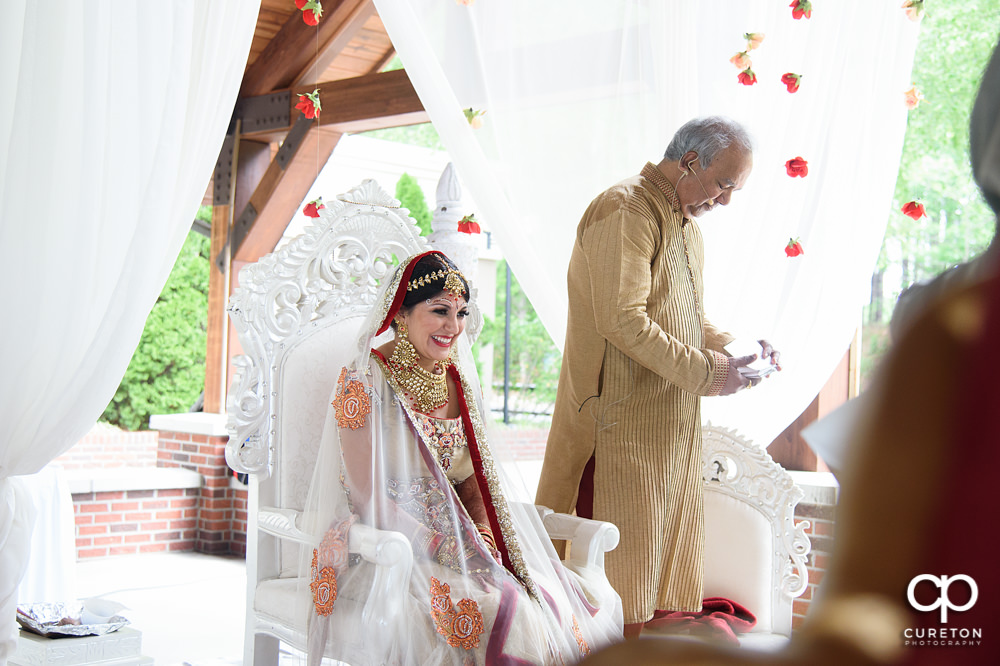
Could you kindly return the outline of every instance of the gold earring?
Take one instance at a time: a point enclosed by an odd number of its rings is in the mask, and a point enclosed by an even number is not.
[[[418,355],[415,348],[408,338],[408,329],[404,320],[399,320],[397,323],[398,338],[396,346],[391,355],[392,360],[398,365],[404,368],[411,368],[417,364],[418,360]]]

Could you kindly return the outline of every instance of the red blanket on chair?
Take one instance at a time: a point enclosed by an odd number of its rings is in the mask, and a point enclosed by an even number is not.
[[[704,637],[738,645],[740,643],[735,633],[746,633],[756,624],[756,617],[743,606],[733,601],[720,597],[704,598],[702,610],[698,612],[664,611],[655,611],[653,619],[647,622],[645,626],[672,633],[685,634]]]

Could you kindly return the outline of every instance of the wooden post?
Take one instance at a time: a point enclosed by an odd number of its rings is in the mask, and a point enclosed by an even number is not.
[[[227,345],[228,320],[225,310],[229,292],[231,262],[227,255],[223,271],[215,264],[214,259],[226,249],[226,241],[232,221],[232,205],[214,205],[212,211],[210,258],[212,258],[209,283],[205,378],[203,411],[207,413],[224,413],[224,400],[228,360]]]
[[[210,253],[210,271],[206,344],[206,361],[203,412],[208,413],[224,413],[228,368],[228,321],[226,310],[230,287],[231,271],[231,254],[227,242],[233,220],[241,122],[237,119],[225,141],[213,177],[213,202]]]

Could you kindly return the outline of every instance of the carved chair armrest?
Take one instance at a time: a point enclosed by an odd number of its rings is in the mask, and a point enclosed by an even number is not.
[[[565,540],[571,542],[569,556],[565,563],[575,569],[604,570],[604,554],[616,548],[620,540],[620,530],[612,523],[588,519],[561,513],[556,513],[544,506],[535,507],[549,537],[554,540]]]
[[[315,544],[317,539],[297,527],[300,512],[293,509],[282,509],[271,507],[260,507],[257,513],[257,522],[259,530],[263,532],[279,538],[309,545]]]
[[[362,624],[370,631],[379,631],[400,621],[400,614],[405,607],[413,561],[413,556],[410,542],[399,532],[381,530],[356,522],[349,531],[349,550],[360,554],[362,558],[376,565],[371,591],[362,612]]]
[[[370,630],[380,630],[398,620],[398,615],[405,605],[413,562],[411,546],[407,539],[398,532],[381,530],[356,522],[350,529],[348,547],[350,552],[359,554],[363,559],[375,565],[375,574],[370,593],[362,611],[362,623]],[[277,537],[314,547],[321,538],[310,534],[297,527],[301,512],[291,509],[263,508],[258,511],[258,524],[261,531]]]

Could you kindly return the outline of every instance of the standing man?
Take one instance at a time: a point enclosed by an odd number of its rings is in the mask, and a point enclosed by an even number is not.
[[[690,120],[676,132],[659,164],[646,163],[640,174],[608,188],[591,203],[579,224],[568,272],[569,301],[567,333],[555,409],[535,503],[554,509],[614,523],[621,529],[621,545],[606,556],[606,572],[622,599],[626,638],[636,637],[656,610],[701,611],[702,602],[704,534],[702,485],[700,396],[727,395],[753,385],[737,371],[756,357],[731,358],[722,350],[734,337],[709,324],[704,315],[702,235],[694,219],[728,201],[743,186],[752,169],[752,143],[742,126],[722,117]],[[777,366],[778,353],[762,340],[762,354]]]

